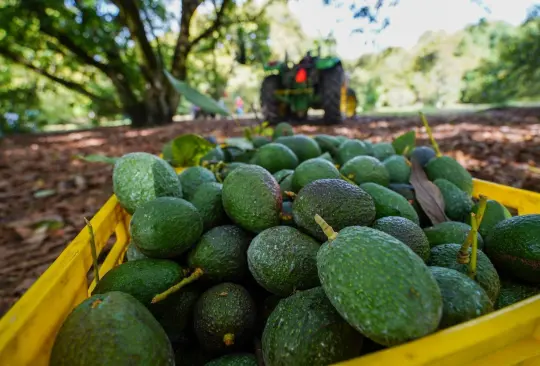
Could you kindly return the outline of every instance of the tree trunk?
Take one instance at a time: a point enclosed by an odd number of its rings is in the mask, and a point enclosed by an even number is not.
[[[168,87],[164,88],[151,87],[147,90],[145,99],[124,107],[125,114],[131,119],[131,127],[146,127],[170,124],[172,122],[178,106],[178,98],[172,98],[170,89]]]

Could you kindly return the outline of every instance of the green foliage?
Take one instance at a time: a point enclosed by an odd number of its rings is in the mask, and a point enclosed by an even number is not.
[[[200,159],[216,146],[197,134],[185,134],[174,139],[164,146],[163,153],[164,159],[170,162],[173,166],[182,167],[186,167],[199,165]]]
[[[110,157],[99,154],[91,154],[86,156],[80,155],[76,155],[75,158],[78,159],[89,162],[93,162],[104,163],[114,165],[119,158],[120,157]]]
[[[416,144],[416,134],[414,130],[412,130],[401,135],[394,139],[392,145],[398,155],[406,155],[412,152]]]

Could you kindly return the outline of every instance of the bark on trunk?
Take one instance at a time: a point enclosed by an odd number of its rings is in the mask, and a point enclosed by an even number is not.
[[[146,127],[170,124],[177,109],[178,105],[178,100],[175,101],[168,92],[168,87],[166,90],[154,88],[149,88],[147,92],[145,99],[134,104],[125,107],[125,113],[131,120],[131,127]]]

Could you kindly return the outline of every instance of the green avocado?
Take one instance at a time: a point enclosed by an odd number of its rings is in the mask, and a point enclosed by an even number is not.
[[[466,275],[453,269],[433,266],[435,267],[429,267],[440,288],[443,301],[443,313],[439,328],[442,329],[468,321],[493,311],[493,304],[482,287]]]
[[[326,160],[319,158],[312,158],[314,159],[309,159],[301,163],[295,170],[292,179],[292,187],[295,192],[297,192],[306,185],[314,181],[321,179],[340,179],[340,173],[332,163]]]
[[[324,153],[320,156],[318,157],[320,158],[328,161],[332,163],[333,164],[335,163],[334,160],[331,155],[327,152]]]
[[[389,179],[391,183],[397,183],[408,184],[410,179],[411,172],[411,168],[406,158],[400,155],[392,155],[384,160],[383,163],[389,174]]]
[[[89,366],[93,365],[108,366],[132,366],[136,360],[137,365],[170,366],[175,366],[173,349],[164,330],[145,307],[130,294],[114,291],[109,293],[95,295],[85,300],[72,311],[64,321],[54,341],[49,362],[50,366]]]
[[[366,155],[368,155],[368,149],[363,141],[357,140],[347,140],[340,145],[337,154],[337,160],[339,164],[343,165],[350,160],[355,157]]]
[[[219,174],[221,179],[223,180],[227,177],[230,172],[239,167],[242,166],[248,165],[248,164],[241,162],[232,162],[227,164],[221,168]]]
[[[151,154],[140,152],[125,154],[115,162],[113,173],[113,190],[120,204],[129,214],[133,214],[139,206],[158,197],[173,197],[182,198],[182,186],[173,168],[164,160]]]
[[[215,182],[208,182],[200,185],[195,192],[191,200],[191,202],[199,212],[203,222],[203,230],[206,231],[214,227],[224,224],[228,219],[223,207],[222,200],[222,184]]]
[[[434,149],[428,146],[418,146],[413,149],[411,153],[411,160],[416,159],[421,166],[425,167],[430,160],[436,157],[436,153]]]
[[[500,281],[498,273],[490,260],[481,250],[477,250],[477,270],[476,281],[486,292],[492,302],[495,302],[498,296],[500,289]],[[457,256],[462,244],[450,244],[443,244],[432,248],[428,262],[428,266],[436,266],[450,268],[458,271],[467,275],[469,268],[469,264],[461,264],[457,262]],[[469,253],[471,252],[471,248],[469,248]]]
[[[131,241],[128,246],[126,251],[126,255],[127,261],[133,261],[143,259],[147,259],[148,257],[143,254]]]
[[[362,140],[366,148],[368,155],[373,156],[374,156],[374,152],[373,145],[374,145],[371,141],[367,140]]]
[[[428,260],[430,252],[430,246],[427,238],[422,229],[416,224],[410,220],[403,217],[395,216],[388,216],[376,220],[371,227],[373,228],[391,235],[405,244],[410,248],[425,262]]]
[[[307,136],[303,135],[296,135],[292,136],[288,136],[277,138],[274,142],[283,144],[290,148],[294,152],[298,158],[300,163],[309,159],[318,157],[322,154],[321,150],[319,146],[315,140]]]
[[[340,171],[344,176],[358,184],[370,182],[376,183],[384,186],[388,186],[390,179],[388,171],[380,161],[373,157],[365,155],[367,156],[360,156],[354,157],[349,160],[341,167]]]
[[[292,150],[286,146],[280,143],[270,143],[259,148],[254,157],[254,163],[266,169],[271,173],[274,173],[283,169],[293,169],[297,167],[299,163],[298,158]]]
[[[205,366],[258,366],[257,360],[254,354],[242,353],[232,354],[223,356],[219,358],[213,360],[205,364]]]
[[[313,136],[315,141],[316,141],[320,148],[323,153],[327,152],[334,157],[337,153],[340,143],[340,141],[334,136],[322,134],[321,134]]]
[[[227,214],[233,221],[246,230],[258,233],[270,227],[277,226],[280,221],[280,215],[282,203],[282,199],[280,187],[276,180],[268,171],[261,167],[254,165],[249,165],[244,167],[240,167],[231,172],[223,183],[222,198],[223,206]]]
[[[249,269],[255,280],[268,291],[279,296],[288,296],[296,290],[308,289],[319,285],[319,279],[317,274],[316,257],[320,245],[316,240],[292,227],[286,226],[277,226],[263,231],[254,238],[247,250],[247,257]]]
[[[267,137],[261,136],[254,136],[252,140],[253,145],[255,148],[259,148],[267,144],[271,143],[271,139]]]
[[[191,201],[193,195],[197,189],[202,183],[209,182],[216,182],[216,179],[213,173],[209,170],[203,167],[199,166],[192,166],[194,167],[189,167],[182,171],[178,176],[182,185],[183,193],[184,198]]]
[[[495,305],[496,309],[500,309],[509,306],[533,296],[540,294],[540,287],[508,280],[502,280],[500,293]]]
[[[225,282],[212,287],[204,292],[198,300],[195,306],[194,313],[194,327],[196,336],[202,347],[209,351],[222,351],[232,349],[241,346],[250,341],[256,318],[256,306],[252,298],[246,289],[240,285],[228,282]]]
[[[473,206],[473,202],[470,196],[459,188],[456,185],[445,179],[435,179],[433,182],[439,189],[442,195],[444,201],[446,214],[451,220],[464,222],[469,218]]]
[[[294,170],[282,170],[278,172],[277,172],[273,175],[277,181],[280,187],[280,191],[282,196],[282,200],[285,202],[291,199],[285,192],[290,191],[288,192],[293,192],[292,181]]]
[[[130,222],[130,232],[132,241],[142,253],[149,257],[156,258],[169,258],[181,255],[197,242],[203,231],[203,222],[200,214],[193,204],[182,199],[170,197],[159,197],[140,206],[133,215]]]
[[[455,184],[459,188],[471,196],[472,193],[473,183],[471,174],[461,165],[454,159],[448,156],[442,156],[431,159],[426,165],[425,168],[428,178],[432,181],[440,178],[445,179]]]
[[[482,221],[478,231],[483,237],[487,237],[492,230],[495,225],[504,220],[512,217],[511,213],[509,212],[507,208],[498,202],[494,200],[487,200],[485,209]],[[479,207],[479,202],[473,206],[472,210],[476,215]],[[470,226],[470,217],[469,215],[467,222]]]
[[[432,248],[433,247],[443,244],[456,243],[463,243],[472,229],[469,225],[461,222],[447,221],[425,228],[424,231]],[[477,234],[478,249],[483,249],[484,245],[484,241],[480,234]]]
[[[432,225],[432,222],[424,211],[422,207],[417,200],[415,191],[413,186],[409,184],[390,183],[388,187],[395,192],[403,196],[409,202],[410,202],[417,213],[419,217],[420,227],[424,228]]]
[[[293,203],[293,218],[298,227],[305,231],[310,235],[320,241],[326,240],[326,237],[314,218],[316,214],[320,215],[330,225],[337,230],[354,225],[370,225],[373,221],[375,217],[375,205],[371,196],[362,189],[357,186],[340,179],[322,179],[313,182],[307,185],[299,191]]]
[[[383,161],[389,157],[396,154],[396,152],[392,144],[386,142],[382,142],[380,143],[373,144],[373,153],[374,157],[381,161]]]
[[[298,292],[287,298],[280,301],[268,320],[262,336],[262,346],[265,365],[324,366],[351,359],[360,355],[363,339],[362,335],[349,325],[336,311],[326,296],[324,291],[320,286],[312,289]]]
[[[293,136],[294,132],[293,128],[289,123],[285,122],[280,122],[275,126],[272,139],[275,140],[280,137],[285,136]]]
[[[493,227],[485,242],[485,252],[493,262],[496,268],[523,282],[534,284],[540,284],[540,214],[527,214],[529,215],[516,216],[503,220]]]
[[[217,146],[211,150],[206,154],[200,158],[200,164],[202,164],[205,162],[212,162],[225,161],[225,154],[223,150],[220,146]]]
[[[421,258],[402,242],[386,233],[367,227],[351,226],[339,231],[336,238],[330,240],[322,245],[317,255],[317,267],[322,286],[331,303],[346,321],[365,336],[380,344],[389,346],[403,343],[430,334],[436,330],[442,315],[443,302],[437,282]]]
[[[401,195],[387,188],[375,183],[368,182],[360,185],[360,187],[364,190],[373,198],[376,209],[376,219],[389,216],[399,216],[404,217],[412,221],[419,226],[419,219],[418,215],[410,203]]]
[[[288,176],[293,174],[295,170],[291,169],[284,169],[277,172],[273,173],[273,175],[277,182],[279,183],[285,178]]]
[[[181,280],[184,276],[184,271],[177,263],[169,260],[159,259],[141,259],[141,260],[125,262],[107,272],[100,280],[91,294],[103,294],[112,291],[121,291],[130,294],[143,304],[150,307],[152,298],[157,295],[165,291]]]
[[[199,241],[188,254],[188,264],[192,269],[199,268],[203,270],[203,278],[207,279],[214,282],[237,281],[243,279],[248,271],[247,264],[246,251],[250,243],[251,239],[247,232],[240,228],[232,225],[225,225],[212,228],[202,236]]]

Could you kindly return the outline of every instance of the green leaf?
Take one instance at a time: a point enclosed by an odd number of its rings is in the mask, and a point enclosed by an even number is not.
[[[405,133],[397,137],[392,143],[393,146],[396,151],[396,154],[401,155],[405,152],[410,153],[415,146],[416,142],[416,134],[414,130]]]
[[[239,148],[243,150],[250,150],[254,148],[254,147],[251,141],[246,138],[237,137],[233,138],[227,138],[224,143],[228,146],[233,146]]]
[[[207,112],[212,113],[220,114],[224,116],[229,116],[230,112],[226,109],[221,106],[218,102],[211,98],[201,93],[195,89],[191,87],[186,83],[175,78],[166,70],[164,70],[165,75],[169,80],[177,92],[181,94],[190,102],[194,104]]]
[[[252,131],[250,127],[245,127],[243,130],[243,134],[245,139],[249,141],[252,141],[253,137],[252,136]]]
[[[44,190],[39,190],[35,192],[34,192],[33,196],[36,198],[43,198],[51,196],[56,194],[56,190],[52,189],[46,189]]]
[[[112,164],[114,165],[119,158],[120,157],[109,157],[104,155],[98,154],[91,154],[86,156],[80,155],[76,155],[75,158],[81,160],[83,160],[89,162],[97,162],[101,163]]]
[[[199,165],[200,161],[200,158],[213,149],[216,146],[199,135],[193,134],[185,134],[176,138],[170,142],[170,157],[165,156],[165,150],[164,152],[164,156],[173,166],[180,167],[186,167]]]

